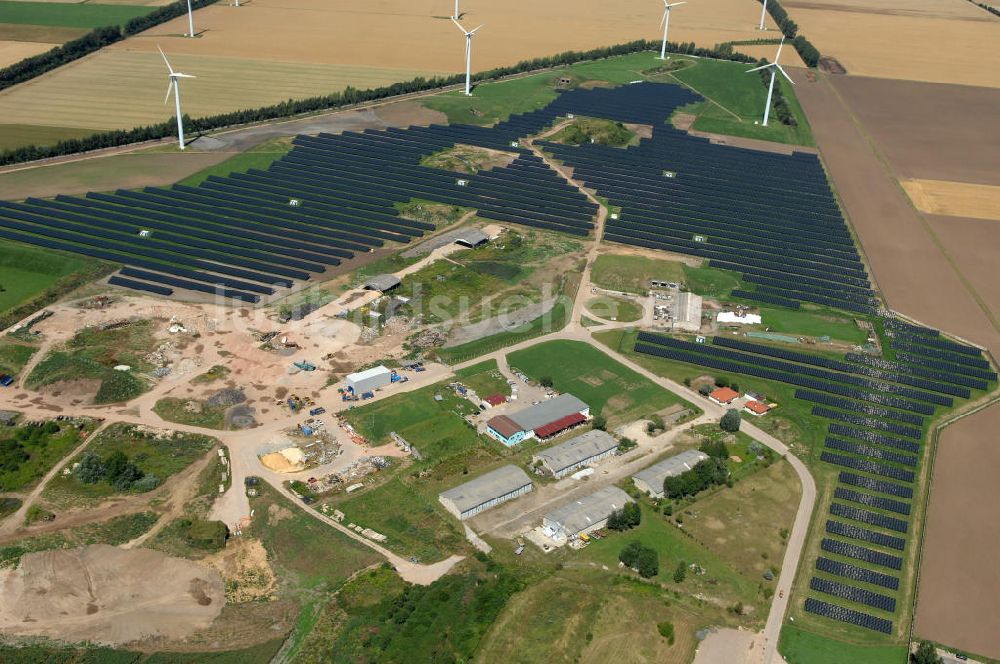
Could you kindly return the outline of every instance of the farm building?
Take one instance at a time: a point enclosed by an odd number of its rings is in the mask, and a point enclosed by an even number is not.
[[[755,400],[750,400],[744,406],[744,410],[749,413],[755,416],[761,416],[770,411],[773,407],[771,404]]]
[[[392,372],[384,366],[380,365],[366,370],[348,375],[345,380],[348,389],[352,391],[356,394],[361,394],[389,385],[391,381]]]
[[[482,401],[490,407],[496,407],[501,405],[507,402],[507,397],[499,393],[486,396]]]
[[[460,245],[474,248],[487,243],[490,239],[488,235],[481,230],[472,228],[474,229],[466,229],[456,236],[455,242]]]
[[[720,405],[728,405],[738,398],[739,398],[740,394],[734,390],[728,387],[722,387],[711,392],[708,396],[710,400]]]
[[[664,494],[663,487],[665,478],[679,475],[690,470],[699,462],[709,458],[707,454],[698,450],[688,450],[663,460],[641,471],[633,476],[633,482],[637,488],[655,498],[662,498]]]
[[[522,469],[514,465],[507,465],[467,482],[439,494],[439,500],[446,509],[460,519],[467,519],[485,510],[530,492],[533,487],[531,480]]]
[[[511,446],[529,438],[536,437],[542,439],[547,438],[586,421],[589,417],[589,406],[578,398],[570,394],[564,394],[511,414],[494,417],[487,422],[487,433],[507,446]]]
[[[364,283],[363,288],[366,290],[379,291],[384,293],[397,287],[402,282],[399,278],[391,274],[376,275]]]
[[[696,332],[701,328],[702,308],[702,297],[693,293],[687,292],[682,292],[677,295],[677,299],[674,311],[673,329]]]
[[[599,461],[613,454],[617,448],[617,441],[605,431],[593,430],[550,448],[536,453],[532,458],[533,463],[540,463],[542,468],[556,478],[560,478],[582,467]]]
[[[622,508],[628,502],[632,500],[623,490],[614,486],[607,486],[587,496],[565,503],[543,517],[543,532],[556,541],[575,539],[581,535],[604,527],[613,512]]]

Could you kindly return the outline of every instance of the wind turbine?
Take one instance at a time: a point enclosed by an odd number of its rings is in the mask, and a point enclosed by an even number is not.
[[[187,4],[189,24],[189,33],[187,36],[192,38],[195,37],[193,22],[193,12],[191,2],[191,0],[187,0]]]
[[[471,48],[472,38],[477,31],[484,26],[481,25],[470,31],[466,31],[457,20],[453,19],[453,21],[456,25],[466,36],[466,72],[465,95],[470,96],[471,94]]]
[[[453,20],[457,20],[460,18],[459,7],[459,0],[455,0],[455,7],[454,14],[452,17]]]
[[[764,24],[766,12],[767,0],[762,0],[762,11],[758,30],[765,30],[765,26]]]
[[[177,126],[178,130],[179,146],[181,150],[185,150],[185,145],[183,125],[180,97],[178,79],[183,78],[194,78],[196,76],[175,72],[172,68],[161,48],[158,45],[158,49],[169,71],[169,79],[168,88],[164,103],[165,105],[169,99],[171,92],[173,92],[175,97]]]
[[[766,105],[764,111],[762,126],[767,126],[771,104],[773,89],[775,81],[776,72],[780,72],[791,84],[795,84],[783,69],[778,62],[783,45],[784,36],[780,42],[775,61],[746,71],[748,73],[768,69],[770,69],[770,80],[769,84]]]
[[[661,22],[664,28],[663,40],[662,42],[660,59],[666,59],[666,51],[670,12],[672,8],[679,5],[686,4],[686,2],[677,2],[670,4],[667,0],[663,0],[664,4],[664,10],[663,17]]]

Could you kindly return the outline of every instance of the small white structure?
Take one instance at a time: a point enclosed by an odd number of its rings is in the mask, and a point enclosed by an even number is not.
[[[623,508],[631,499],[623,490],[614,486],[608,486],[591,494],[564,504],[544,516],[543,521],[543,533],[557,542],[573,539],[581,535],[604,527],[612,513]]]
[[[392,372],[384,366],[380,365],[375,367],[359,372],[348,375],[345,379],[347,387],[356,394],[361,394],[389,385],[391,381]]]
[[[744,324],[748,325],[761,324],[762,320],[761,316],[758,314],[745,313],[741,315],[735,312],[724,311],[717,314],[717,322],[728,324],[732,323],[737,324]]]
[[[532,481],[520,467],[513,465],[507,465],[439,494],[439,500],[446,509],[460,519],[467,519],[485,510],[530,492],[533,487]]]

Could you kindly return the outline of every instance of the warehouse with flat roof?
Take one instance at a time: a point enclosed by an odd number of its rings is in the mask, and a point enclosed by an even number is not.
[[[392,379],[392,371],[382,365],[345,376],[345,381],[347,388],[355,394],[362,394],[389,385]]]
[[[608,486],[586,496],[565,503],[543,517],[543,533],[557,542],[576,538],[583,534],[605,527],[612,513],[623,508],[626,503],[632,500],[623,490],[614,486]]]
[[[690,470],[701,461],[710,458],[704,452],[692,449],[670,457],[643,470],[633,476],[633,481],[636,487],[655,498],[662,498],[664,494],[664,482],[667,477],[674,477]]]
[[[465,520],[490,508],[530,492],[533,487],[532,482],[528,476],[519,466],[507,465],[476,478],[439,494],[439,500],[446,509],[460,519]]]
[[[580,468],[597,462],[613,454],[617,448],[618,443],[611,435],[604,431],[598,430],[593,430],[547,449],[538,452],[532,456],[532,462],[538,464],[547,472],[556,478],[560,478]]]

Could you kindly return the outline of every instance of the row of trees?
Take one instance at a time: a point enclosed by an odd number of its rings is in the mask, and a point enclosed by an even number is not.
[[[359,90],[350,86],[340,92],[298,100],[290,100],[261,108],[240,110],[202,118],[183,117],[188,133],[195,134],[232,126],[291,117],[297,115],[346,107],[396,96],[439,89],[461,83],[464,79],[460,74],[446,77],[418,78],[373,89]],[[18,163],[160,139],[174,135],[175,121],[171,119],[157,124],[126,130],[116,130],[94,134],[83,138],[61,141],[51,146],[27,146],[0,153],[0,165]],[[659,43],[642,40],[584,51],[569,51],[551,56],[522,61],[512,66],[498,68],[475,74],[472,79],[477,82],[496,80],[505,76],[651,50],[658,47]],[[748,63],[754,60],[741,53],[720,54],[716,50],[698,47],[693,43],[667,44],[671,52],[710,58],[719,58]]]
[[[766,7],[769,14],[776,23],[784,36],[790,40],[804,62],[811,67],[815,67],[818,63],[821,53],[802,35],[798,34],[798,25],[791,20],[787,12],[777,0],[768,0]]]
[[[184,14],[187,10],[186,0],[179,0],[171,4],[159,8],[146,15],[129,20],[123,28],[118,25],[99,27],[76,39],[72,40],[41,54],[24,59],[0,70],[0,90],[13,86],[92,53],[106,46]],[[197,9],[217,2],[217,0],[192,0],[192,8]]]

